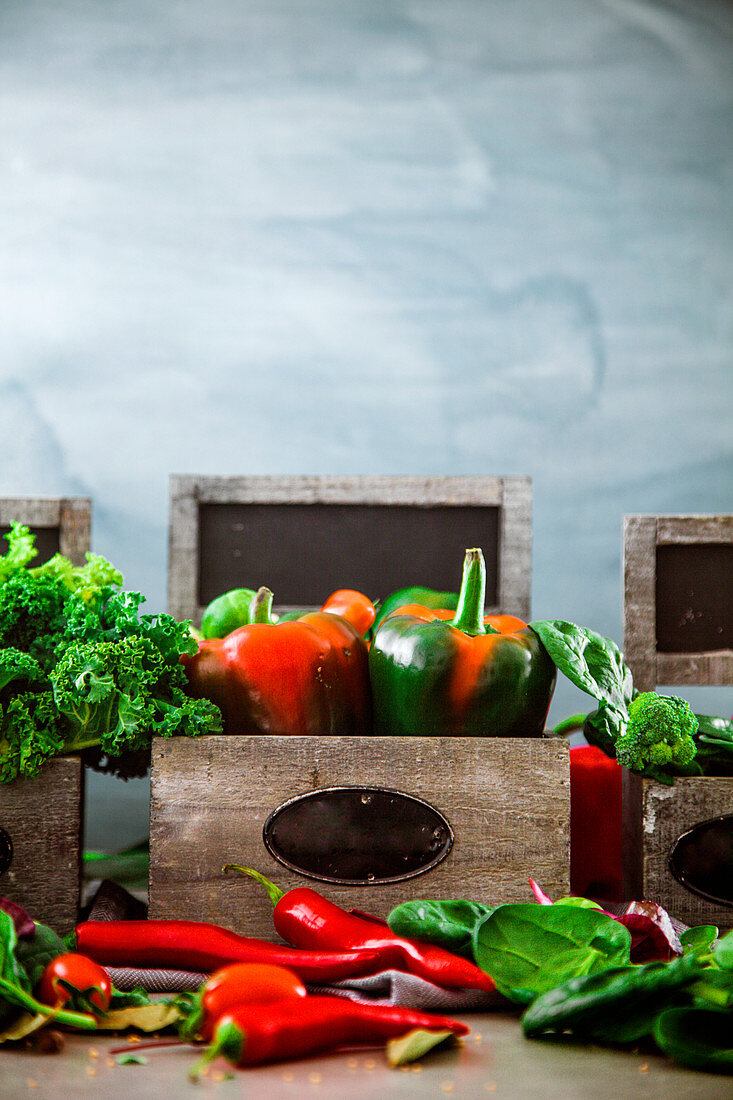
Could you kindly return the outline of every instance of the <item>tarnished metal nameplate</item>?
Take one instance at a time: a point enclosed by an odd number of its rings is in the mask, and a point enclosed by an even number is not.
[[[671,874],[683,887],[711,902],[733,907],[733,815],[723,815],[698,824],[680,836],[671,851],[668,862]]]
[[[433,868],[447,856],[454,842],[454,834],[448,821],[440,811],[420,798],[390,789],[360,786],[323,788],[288,800],[269,814],[263,829],[263,840],[269,852],[283,865],[307,877],[322,881],[355,885],[395,882],[419,875]]]
[[[13,846],[11,838],[5,829],[0,826],[0,875],[9,869],[13,858]]]

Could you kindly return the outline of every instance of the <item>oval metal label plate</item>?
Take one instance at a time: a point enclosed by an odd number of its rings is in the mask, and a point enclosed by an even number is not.
[[[288,800],[269,815],[263,829],[263,840],[268,850],[278,862],[302,875],[321,881],[355,885],[397,882],[425,873],[445,859],[453,845],[454,835],[450,824],[440,811],[420,798],[389,789],[359,786],[322,788]]]
[[[680,836],[670,853],[668,863],[671,874],[684,888],[714,903],[733,908],[733,815],[724,815],[700,823]]]

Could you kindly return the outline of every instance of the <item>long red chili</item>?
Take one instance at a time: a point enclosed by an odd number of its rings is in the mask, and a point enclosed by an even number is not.
[[[297,1001],[282,1001],[268,1005],[240,1005],[220,1017],[214,1030],[213,1042],[190,1075],[195,1080],[204,1066],[220,1055],[239,1066],[292,1059],[357,1043],[379,1043],[402,1036],[413,1030],[446,1031],[456,1036],[468,1034],[468,1026],[457,1020],[401,1007],[364,1004],[334,997],[308,997]]]
[[[290,968],[305,982],[324,983],[375,973],[382,969],[382,954],[378,949],[300,950],[258,939],[241,936],[215,924],[177,920],[148,920],[144,921],[87,921],[76,926],[77,950],[105,966],[168,968],[209,972],[229,963],[240,962],[265,962]]]
[[[280,936],[297,948],[349,951],[372,950],[380,952],[384,968],[406,971],[444,988],[476,989],[494,993],[496,986],[492,979],[472,962],[436,946],[398,936],[382,923],[357,914],[348,912],[308,887],[298,887],[285,893],[259,873],[228,863],[225,869],[233,869],[248,874],[265,886],[274,905],[274,926]]]

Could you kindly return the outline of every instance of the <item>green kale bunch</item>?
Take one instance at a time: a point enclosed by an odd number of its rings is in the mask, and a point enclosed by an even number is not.
[[[85,566],[77,567],[59,554],[37,569],[28,568],[35,551],[29,529],[15,523],[8,538],[9,552],[0,559],[0,783],[35,775],[47,760],[61,753],[82,752],[90,764],[126,777],[145,773],[152,736],[195,735],[221,732],[221,714],[211,701],[190,699],[180,654],[195,652],[197,644],[186,624],[165,614],[141,615],[142,595],[122,589],[122,575],[102,557],[88,553]]]

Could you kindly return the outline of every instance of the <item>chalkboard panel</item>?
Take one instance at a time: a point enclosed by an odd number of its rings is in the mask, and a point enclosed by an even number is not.
[[[58,527],[46,528],[42,527],[38,528],[32,527],[31,531],[35,536],[35,547],[38,552],[36,557],[32,560],[31,565],[36,566],[44,563],[60,550],[60,532]],[[6,536],[12,528],[8,525],[0,525],[0,536]],[[3,539],[0,543],[0,553],[5,553],[9,544]]]
[[[692,545],[658,545],[656,555],[657,651],[667,653],[701,653],[733,648],[733,545]]]
[[[354,588],[376,599],[410,584],[421,584],[441,590],[458,590],[465,548],[479,546],[484,550],[487,573],[487,605],[498,603],[499,508],[493,507],[438,506],[417,508],[405,505],[289,504],[204,504],[199,506],[199,563],[198,602],[204,605],[233,586],[256,588],[265,583],[274,592],[276,605],[318,606],[337,588]]]
[[[170,495],[168,609],[173,616],[199,624],[207,602],[231,588],[268,586],[275,593],[275,607],[318,606],[337,588],[357,588],[376,600],[399,588],[415,583],[443,590],[458,590],[466,548],[480,546],[487,564],[487,607],[529,619],[531,586],[531,480],[526,477],[409,477],[367,476],[231,477],[172,475]]]

